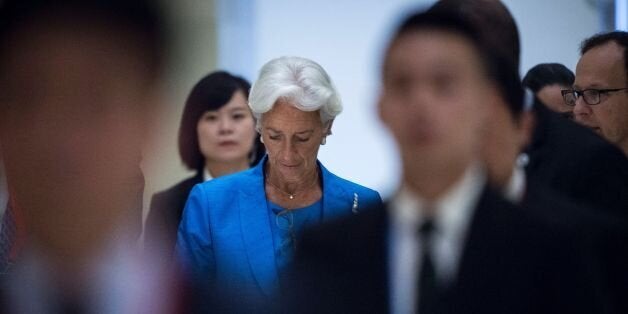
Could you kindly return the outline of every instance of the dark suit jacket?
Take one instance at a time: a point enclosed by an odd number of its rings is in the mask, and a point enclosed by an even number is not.
[[[506,201],[489,190],[485,190],[474,212],[459,266],[457,278],[442,294],[440,313],[601,313],[597,286],[580,257],[580,243],[562,228],[556,228]],[[356,217],[323,227],[304,236],[291,277],[291,283],[286,287],[284,301],[287,305],[287,312],[296,311],[303,313],[387,313],[389,309],[387,252],[388,217],[386,207],[374,209]]]
[[[151,200],[149,213],[145,225],[145,246],[152,250],[157,250],[165,256],[170,257],[173,255],[174,249],[176,243],[178,226],[181,220],[183,210],[189,194],[195,184],[203,182],[203,177],[200,171],[194,176],[186,179],[180,182],[168,189],[154,194]]]
[[[599,290],[599,295],[604,307],[604,313],[628,313],[628,300],[624,297],[628,287],[628,231],[625,221],[619,220],[613,215],[599,210],[582,206],[549,189],[529,181],[522,205],[525,211],[549,223],[556,228],[560,228],[577,236],[579,242],[584,244],[580,253],[593,275]]]
[[[612,213],[616,213],[628,218],[628,158],[616,147],[603,139],[593,132],[552,112],[542,104],[537,102],[535,108],[537,122],[531,145],[527,150],[530,160],[525,172],[531,181],[543,184],[579,203]]]

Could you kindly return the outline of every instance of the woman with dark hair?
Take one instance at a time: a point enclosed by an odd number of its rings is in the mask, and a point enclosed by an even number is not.
[[[145,227],[146,244],[149,249],[163,251],[167,257],[173,253],[178,227],[186,200],[190,191],[195,184],[228,174],[247,169],[258,162],[266,152],[255,131],[255,122],[248,105],[248,96],[251,85],[246,80],[223,71],[217,71],[206,76],[195,85],[186,102],[180,126],[178,143],[180,156],[187,168],[197,171],[195,175],[182,181],[166,190],[155,194],[152,198],[149,212]]]

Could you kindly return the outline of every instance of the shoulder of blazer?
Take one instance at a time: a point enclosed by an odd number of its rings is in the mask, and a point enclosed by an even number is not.
[[[319,162],[319,166],[323,175],[323,187],[324,191],[328,191],[336,193],[339,189],[345,192],[350,197],[355,199],[357,197],[356,201],[362,200],[367,202],[372,206],[377,205],[381,205],[382,203],[381,197],[377,191],[340,177],[331,172],[327,169]]]

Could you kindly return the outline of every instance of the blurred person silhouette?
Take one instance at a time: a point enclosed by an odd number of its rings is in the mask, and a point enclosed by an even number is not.
[[[332,124],[342,109],[340,98],[329,76],[320,65],[311,60],[298,57],[281,57],[265,63],[250,92],[249,105],[256,119],[256,127],[267,150],[267,155],[254,167],[246,171],[214,179],[195,186],[190,193],[178,232],[176,254],[185,271],[201,288],[213,285],[238,307],[238,311],[261,311],[255,304],[273,299],[277,294],[285,268],[291,262],[294,252],[299,249],[298,236],[305,228],[357,213],[366,207],[381,204],[381,199],[377,192],[339,177],[327,170],[317,158],[319,149],[331,133]]]
[[[543,220],[505,199],[488,186],[486,173],[482,163],[482,149],[492,108],[509,96],[520,105],[523,95],[517,69],[512,61],[485,42],[474,26],[453,11],[433,10],[413,14],[401,23],[387,47],[382,67],[382,88],[378,105],[380,117],[398,143],[403,167],[402,182],[397,194],[382,208],[375,208],[355,217],[327,225],[304,235],[287,291],[288,309],[311,313],[502,313],[591,313],[600,309],[595,287],[591,287],[590,275],[577,252],[581,246],[569,231],[555,229]],[[502,94],[505,85],[520,92]]]
[[[539,101],[553,111],[559,113],[566,118],[573,119],[572,107],[566,104],[563,98],[561,91],[565,89],[569,89],[573,84],[575,77],[574,73],[564,65],[557,63],[542,63],[533,67],[527,72],[522,81],[523,85],[531,90]]]
[[[19,250],[20,241],[23,237],[20,233],[21,229],[18,223],[19,219],[19,213],[14,203],[11,199],[4,168],[4,164],[2,156],[2,148],[0,144],[0,281],[10,268],[11,265],[14,261]]]
[[[10,262],[11,248],[13,243],[14,233],[12,228],[14,223],[9,208],[9,195],[4,168],[4,165],[2,157],[2,149],[0,145],[0,276],[4,275]]]
[[[535,125],[530,144],[526,147],[521,159],[525,165],[525,172],[532,181],[545,186],[585,206],[616,215],[624,220],[628,219],[628,160],[619,148],[581,126],[562,118],[559,114],[552,111],[537,97],[532,108],[535,115]],[[596,110],[606,111],[605,108],[582,104],[577,109]],[[578,119],[574,110],[574,121]],[[612,124],[618,125],[617,130],[621,129],[621,124]]]
[[[624,313],[619,308],[620,300],[613,296],[619,291],[626,291],[617,288],[617,284],[622,284],[628,289],[628,270],[625,266],[628,261],[628,254],[621,253],[628,241],[627,226],[608,214],[604,209],[592,208],[576,203],[538,182],[527,177],[520,161],[519,155],[531,136],[533,127],[531,110],[535,98],[530,91],[524,98],[519,98],[523,93],[523,87],[517,84],[504,84],[504,79],[496,81],[501,87],[502,95],[516,94],[517,97],[502,96],[502,101],[491,102],[490,118],[487,124],[488,131],[484,138],[483,158],[486,168],[489,182],[502,193],[505,198],[521,206],[525,211],[538,217],[555,228],[559,228],[575,235],[582,245],[579,255],[585,265],[592,269],[591,276],[591,285],[595,285],[605,313]],[[506,101],[508,100],[520,100],[513,103]]]
[[[508,80],[497,80],[502,90],[502,101],[494,103],[490,112],[491,118],[487,124],[488,131],[485,137],[484,156],[489,179],[509,200],[521,204],[526,210],[558,228],[576,230],[581,241],[585,242],[583,257],[599,277],[596,283],[600,287],[606,311],[622,313],[628,311],[628,306],[622,300],[622,292],[628,289],[628,269],[624,266],[628,261],[628,255],[623,248],[628,243],[627,239],[625,219],[615,219],[625,217],[628,206],[628,165],[622,158],[620,151],[586,130],[552,112],[541,101],[542,97],[526,97],[522,104],[518,86],[505,84]],[[505,46],[519,46],[519,35],[514,19],[502,2],[490,0],[443,0],[436,3],[433,7],[457,12],[472,18],[472,22],[480,27],[480,32],[494,51],[499,51]],[[559,65],[551,64],[542,64],[530,70],[523,83],[535,92],[548,83],[557,83],[570,86],[573,77],[569,70]],[[500,53],[511,53],[510,59],[518,64],[518,48],[511,51],[502,49]],[[527,153],[520,154],[527,144]],[[562,73],[560,80],[556,73]]]
[[[179,131],[178,145],[181,158],[188,169],[196,171],[195,175],[180,182],[166,190],[155,194],[151,200],[150,209],[145,226],[145,243],[148,248],[154,250],[163,250],[162,258],[172,257],[176,241],[177,231],[185,204],[190,191],[195,184],[235,172],[247,169],[256,164],[263,157],[265,150],[257,135],[254,118],[248,106],[248,96],[251,85],[244,79],[223,71],[217,71],[204,76],[193,88],[185,104]]]
[[[534,123],[531,140],[519,160],[527,176],[531,181],[549,188],[580,204],[624,217],[628,214],[628,163],[620,150],[585,129],[561,117],[535,99],[532,110]],[[516,68],[520,68],[520,45],[518,28],[514,19],[505,5],[500,0],[440,0],[432,7],[457,12],[465,17],[479,29],[491,50],[507,59]]]
[[[24,244],[2,283],[9,313],[135,313],[141,310],[160,312],[166,309],[164,298],[156,290],[148,292],[147,287],[157,287],[158,278],[137,254],[135,244],[141,229],[141,203],[144,181],[140,166],[142,142],[149,133],[147,121],[156,107],[152,97],[160,74],[164,48],[162,23],[157,7],[150,1],[11,0],[2,2],[0,10],[0,128],[0,135],[8,185],[11,189],[11,198],[19,207],[26,230]]]
[[[576,78],[572,89],[565,90],[563,94],[566,104],[573,106],[575,121],[591,129],[622,150],[628,158],[628,32],[618,30],[611,32],[595,35],[583,41],[581,48],[581,57],[576,67]]]

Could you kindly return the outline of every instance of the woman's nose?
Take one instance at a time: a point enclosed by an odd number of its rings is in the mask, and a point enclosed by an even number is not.
[[[297,155],[296,153],[294,144],[289,141],[285,141],[282,146],[283,146],[282,149],[280,157],[282,161],[289,164],[294,161]]]
[[[233,123],[230,119],[226,118],[221,118],[219,121],[219,133],[222,134],[230,134],[232,131],[233,133]]]

